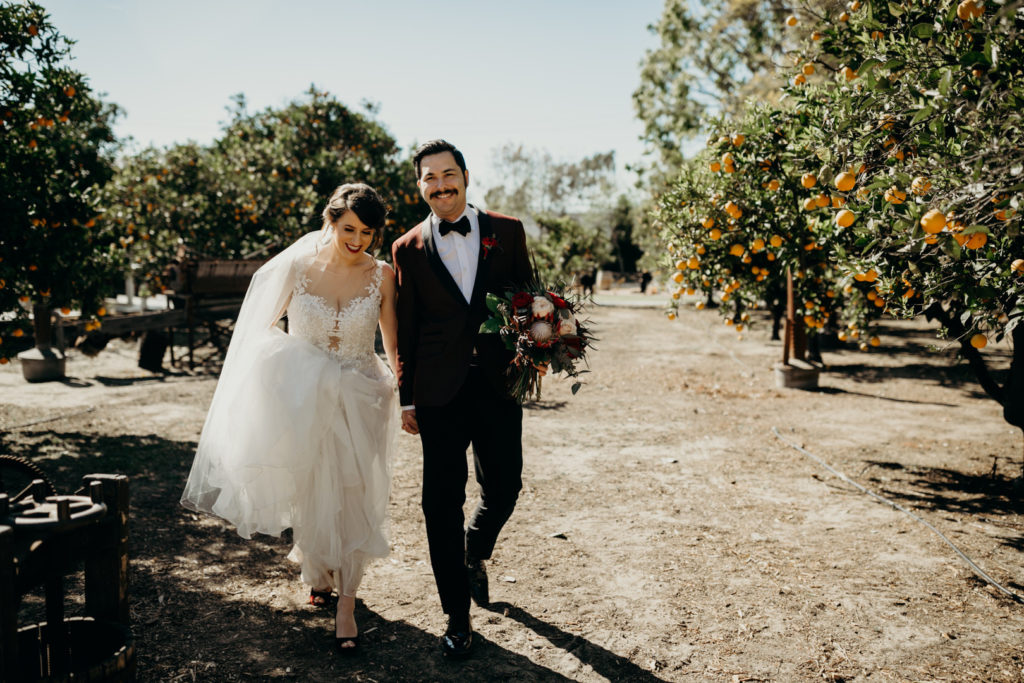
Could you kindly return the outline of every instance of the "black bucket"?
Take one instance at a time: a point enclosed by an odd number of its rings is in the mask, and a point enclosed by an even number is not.
[[[49,629],[46,623],[33,624],[19,629],[18,638],[19,671],[25,683],[94,682],[128,683],[135,680],[136,667],[134,641],[130,629],[119,623],[97,621],[89,617],[73,617],[65,620],[70,648],[69,664],[63,672],[53,671],[53,659]]]

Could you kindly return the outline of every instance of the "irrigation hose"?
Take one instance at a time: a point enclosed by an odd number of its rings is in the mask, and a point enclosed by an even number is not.
[[[1017,603],[1024,604],[1024,597],[1000,584],[993,579],[953,543],[940,531],[929,522],[897,503],[871,491],[829,465],[820,458],[797,444],[788,440],[780,434],[777,428],[773,426],[772,431],[779,440],[812,459],[839,478],[880,502],[884,503],[904,513],[925,526],[937,535],[965,561],[977,576],[1006,596]]]
[[[86,409],[70,413],[58,415],[53,417],[45,418],[22,424],[6,428],[0,429],[0,433],[6,433],[15,431],[40,424],[61,420],[93,412],[97,408],[91,407]]]

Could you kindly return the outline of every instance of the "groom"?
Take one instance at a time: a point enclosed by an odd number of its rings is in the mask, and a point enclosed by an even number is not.
[[[468,175],[462,153],[445,140],[433,140],[418,147],[413,158],[419,191],[433,212],[420,224],[395,241],[391,250],[397,277],[398,379],[404,431],[420,435],[423,453],[423,481],[422,498],[431,562],[440,599],[449,622],[440,643],[443,654],[453,657],[467,657],[474,643],[470,615],[470,596],[479,606],[489,603],[485,560],[490,558],[500,530],[513,511],[521,485],[522,457],[522,409],[507,393],[505,372],[512,357],[497,335],[478,335],[479,326],[489,316],[485,294],[526,287],[532,275],[523,226],[519,220],[473,207],[466,202]],[[463,506],[468,475],[466,452],[471,444],[481,500],[468,526],[464,528]]]

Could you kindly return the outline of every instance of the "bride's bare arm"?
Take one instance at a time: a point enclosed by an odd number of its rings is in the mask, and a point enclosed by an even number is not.
[[[397,378],[397,329],[395,273],[389,265],[383,265],[384,276],[381,287],[381,305],[379,321],[385,353],[389,364],[393,372]]]
[[[287,312],[288,305],[290,304],[291,296],[290,290],[283,303],[279,308],[278,312],[274,317],[269,327],[273,327],[277,325]]]

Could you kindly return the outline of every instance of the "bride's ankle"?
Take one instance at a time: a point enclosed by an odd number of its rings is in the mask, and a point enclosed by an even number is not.
[[[336,617],[336,637],[353,637],[358,635],[358,626],[352,612],[343,613],[339,611]]]

